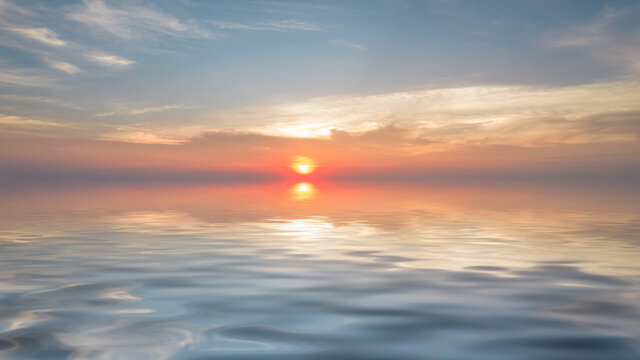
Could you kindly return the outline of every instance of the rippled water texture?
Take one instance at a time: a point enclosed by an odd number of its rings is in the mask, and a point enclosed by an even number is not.
[[[632,191],[601,189],[390,187],[345,186],[309,183],[253,186],[51,189],[2,190],[0,209],[0,359],[492,359],[600,359],[640,359],[640,197]]]

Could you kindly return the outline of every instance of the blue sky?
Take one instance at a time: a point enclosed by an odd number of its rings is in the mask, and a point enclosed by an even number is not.
[[[463,1],[459,0],[281,1],[19,1],[0,0],[0,130],[3,136],[33,136],[78,138],[151,144],[182,144],[209,132],[246,132],[275,136],[330,139],[339,133],[360,134],[381,129],[402,128],[404,137],[432,144],[415,152],[443,151],[457,144],[590,144],[595,143],[636,144],[640,133],[637,117],[640,107],[640,4],[636,1]]]

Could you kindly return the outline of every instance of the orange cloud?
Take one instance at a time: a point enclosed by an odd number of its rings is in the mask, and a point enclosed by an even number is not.
[[[164,173],[255,172],[286,176],[291,174],[291,158],[295,156],[308,156],[317,166],[314,176],[354,176],[360,179],[379,176],[385,178],[402,177],[421,178],[486,176],[548,176],[556,174],[574,174],[631,173],[640,167],[640,144],[637,140],[638,128],[634,113],[622,113],[604,120],[597,116],[581,122],[581,130],[557,143],[543,143],[523,146],[477,141],[454,144],[415,135],[415,131],[393,124],[363,132],[333,130],[327,138],[297,138],[232,131],[217,131],[203,133],[180,144],[145,144],[81,138],[46,137],[25,133],[0,134],[0,162],[4,169],[23,169],[65,172],[87,169],[115,174],[160,172]],[[571,127],[566,121],[549,120],[523,125],[531,132],[549,130],[544,127]],[[589,143],[569,141],[572,135],[577,138],[590,137]],[[509,132],[521,130],[505,128],[495,136],[509,136]]]

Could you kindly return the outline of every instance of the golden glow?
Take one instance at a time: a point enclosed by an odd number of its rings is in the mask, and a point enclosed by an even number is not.
[[[296,164],[296,169],[299,173],[304,174],[309,173],[311,169],[309,165],[298,164],[297,166]]]
[[[310,158],[301,156],[297,156],[294,160],[293,164],[291,166],[296,173],[303,174],[303,175],[311,173],[314,169],[316,165],[314,163]]]
[[[294,200],[305,200],[309,199],[313,197],[316,191],[315,187],[311,184],[306,182],[302,182],[295,185],[291,190],[292,196]]]

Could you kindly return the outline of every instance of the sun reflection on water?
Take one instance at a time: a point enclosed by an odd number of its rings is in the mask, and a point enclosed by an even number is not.
[[[310,183],[306,182],[302,182],[295,185],[291,190],[292,198],[295,200],[305,200],[313,198],[317,191],[315,187]]]

